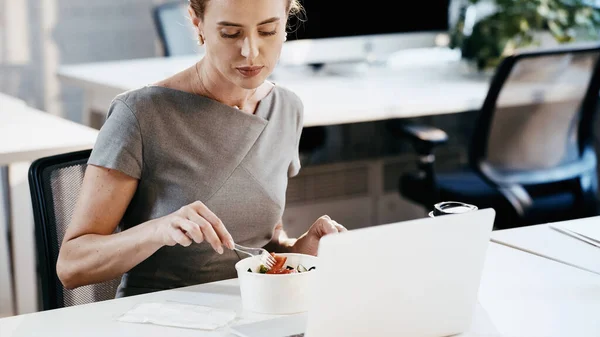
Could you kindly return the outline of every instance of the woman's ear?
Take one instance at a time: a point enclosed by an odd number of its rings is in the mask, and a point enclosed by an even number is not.
[[[200,25],[202,24],[201,20],[197,16],[191,5],[189,6],[188,7],[188,13],[193,26],[198,30],[197,34],[198,33],[202,30],[201,29]]]

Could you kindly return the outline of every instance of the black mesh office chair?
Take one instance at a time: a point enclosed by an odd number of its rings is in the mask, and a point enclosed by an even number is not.
[[[187,8],[187,1],[174,1],[155,6],[152,11],[153,20],[159,37],[163,52],[163,56],[169,57],[173,56],[190,55],[197,54],[199,50],[197,44],[198,38],[188,15]]]
[[[505,57],[494,75],[486,98],[478,116],[468,151],[468,168],[451,172],[434,172],[434,149],[447,141],[448,137],[444,131],[430,126],[411,124],[396,120],[390,122],[390,130],[399,137],[410,140],[420,157],[418,172],[406,174],[400,177],[399,191],[402,196],[429,209],[438,201],[459,201],[483,207],[491,207],[497,210],[496,229],[507,228],[598,215],[596,156],[593,144],[593,123],[598,106],[598,96],[600,89],[600,44],[584,46],[564,45],[551,50],[544,49],[518,53]]]
[[[80,151],[42,158],[33,162],[29,170],[29,182],[34,215],[38,265],[43,310],[53,309],[100,301],[114,298],[120,279],[105,282],[81,287],[71,290],[65,289],[57,276],[56,269],[56,264],[61,243],[72,214],[74,210],[91,150]]]

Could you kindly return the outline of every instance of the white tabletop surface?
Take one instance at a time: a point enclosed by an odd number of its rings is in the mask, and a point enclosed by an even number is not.
[[[549,224],[543,224],[539,225],[511,229],[494,231],[491,238],[496,242],[512,247],[553,259],[600,274],[600,248],[553,229]],[[568,221],[572,223],[579,223],[586,226],[600,226],[600,216]],[[560,222],[555,224],[560,226]]]
[[[41,157],[78,150],[92,148],[98,134],[97,130],[32,108],[25,105],[3,103],[0,98],[1,107],[0,112],[0,165],[6,165],[17,162],[34,160]]]
[[[305,111],[305,126],[340,124],[461,112],[480,108],[487,93],[489,83],[489,76],[469,76],[460,72],[456,61],[444,60],[438,63],[416,66],[396,66],[390,67],[376,66],[361,75],[345,74],[314,74],[303,68],[278,66],[272,76],[272,80],[294,91],[303,100]],[[63,66],[58,71],[59,78],[84,88],[86,92],[87,106],[97,111],[106,111],[113,97],[124,91],[141,87],[153,83],[170,76],[192,65],[198,60],[199,56],[182,56],[178,57],[141,59]]]
[[[600,336],[600,321],[598,314],[600,310],[600,276],[595,274],[515,249],[505,246],[492,243],[485,266],[479,296],[480,301],[500,333],[506,337],[533,337]]]
[[[600,276],[501,245],[490,243],[479,293],[479,301],[500,334],[509,337],[600,336],[600,321],[597,316],[600,311]],[[234,279],[224,281],[79,306],[0,319],[0,337],[14,337],[43,335],[48,337],[89,336],[142,336],[146,337],[174,335],[181,336],[232,336],[226,327],[212,332],[119,322],[115,319],[138,303],[162,300],[169,300],[235,310],[239,316],[232,324],[262,320],[275,316],[254,314],[242,310],[238,282]]]

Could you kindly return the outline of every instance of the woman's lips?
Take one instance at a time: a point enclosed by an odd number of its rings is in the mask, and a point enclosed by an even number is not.
[[[249,67],[237,67],[236,69],[245,77],[253,77],[257,75],[261,72],[264,67],[262,66],[251,66]]]

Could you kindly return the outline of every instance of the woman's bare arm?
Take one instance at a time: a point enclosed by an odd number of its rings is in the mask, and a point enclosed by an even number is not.
[[[118,171],[92,165],[88,165],[77,205],[61,246],[57,263],[57,274],[64,286],[69,289],[84,285],[106,281],[120,276],[150,256],[164,245],[171,246],[178,244],[187,247],[193,242],[200,243],[205,241],[211,245],[216,252],[223,254],[223,245],[233,250],[233,239],[220,219],[200,201],[193,202],[168,215],[139,224],[119,233],[114,233],[126,210],[137,188],[138,180]]]
[[[138,186],[138,180],[118,171],[92,165],[88,165],[85,175],[78,202],[68,228],[65,234],[57,262],[57,275],[65,287],[71,289],[83,285],[105,281],[118,277],[148,257],[161,247],[162,243],[156,237],[151,221],[113,235]]]

